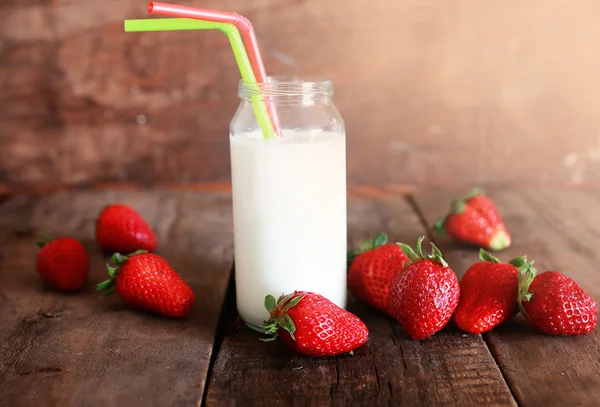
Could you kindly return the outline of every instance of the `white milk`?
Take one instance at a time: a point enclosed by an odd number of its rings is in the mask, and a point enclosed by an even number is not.
[[[260,132],[230,135],[233,196],[236,295],[238,312],[247,324],[259,327],[269,316],[264,306],[264,299],[267,293],[277,297],[300,289],[321,294],[342,308],[346,307],[346,261],[347,241],[345,139],[344,134],[319,131],[303,131],[285,130],[283,138],[263,140]]]

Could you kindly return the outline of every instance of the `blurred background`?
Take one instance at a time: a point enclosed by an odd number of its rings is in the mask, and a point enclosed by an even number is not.
[[[582,185],[600,182],[600,23],[600,1],[543,0],[488,2],[477,0],[440,1],[436,0],[176,0],[176,4],[231,10],[246,15],[254,24],[269,74],[326,75],[334,79],[335,102],[346,122],[348,142],[348,183],[354,189],[415,190],[495,185],[534,184]],[[145,0],[1,0],[0,35],[0,193],[108,185],[163,186],[227,189],[230,181],[228,125],[238,105],[237,86],[239,75],[226,37],[221,32],[184,32],[124,34],[122,19],[147,17]]]

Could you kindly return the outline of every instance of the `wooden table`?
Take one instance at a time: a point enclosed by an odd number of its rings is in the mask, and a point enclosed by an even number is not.
[[[429,340],[412,341],[399,329],[395,321],[353,300],[348,307],[366,322],[370,330],[369,342],[352,356],[314,359],[289,354],[280,343],[261,343],[259,335],[242,326],[236,314],[232,272],[233,266],[231,205],[229,195],[166,190],[160,191],[102,191],[62,192],[37,198],[17,195],[0,204],[0,406],[265,406],[439,406],[600,406],[600,328],[588,336],[560,338],[542,335],[527,327],[520,317],[487,335],[465,335],[451,325]],[[600,271],[597,264],[600,245],[600,190],[550,188],[534,190],[520,189],[490,190],[515,238],[512,248],[498,255],[505,260],[526,253],[542,269],[557,269],[571,276],[599,302],[600,298]],[[142,314],[124,307],[118,298],[99,299],[92,286],[105,278],[104,258],[93,242],[94,217],[105,203],[118,201],[133,205],[153,225],[160,239],[160,252],[191,285],[198,299],[192,316],[186,321],[173,321]],[[414,243],[419,235],[427,234],[434,219],[443,213],[452,194],[439,194],[357,197],[349,201],[349,236],[353,245],[379,232],[387,231],[394,240]],[[36,255],[35,237],[39,234],[70,235],[82,240],[91,255],[92,269],[88,284],[80,294],[65,295],[44,287],[33,269]],[[476,257],[476,252],[439,238],[437,242],[459,276]]]

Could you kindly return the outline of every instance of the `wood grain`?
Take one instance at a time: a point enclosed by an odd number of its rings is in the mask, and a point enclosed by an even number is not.
[[[91,405],[164,406],[196,405],[201,401],[213,346],[216,328],[232,266],[232,232],[230,198],[222,195],[156,191],[148,192],[110,192],[58,193],[41,199],[16,197],[0,205],[0,377],[0,406],[74,406]],[[189,319],[176,322],[127,309],[117,296],[101,300],[93,286],[106,278],[103,257],[93,242],[94,219],[100,208],[108,202],[123,202],[137,209],[156,231],[159,239],[159,252],[191,286],[196,295],[196,304]],[[70,235],[81,240],[90,254],[92,266],[89,281],[80,294],[65,295],[43,286],[35,272],[35,236],[39,234]]]
[[[516,182],[577,184],[600,181],[600,105],[596,101],[600,86],[594,74],[600,71],[600,29],[596,16],[600,14],[600,3],[594,0],[580,0],[575,8],[569,0],[506,1],[489,4],[477,0],[435,1],[346,0],[341,8],[338,0],[211,0],[201,1],[182,0],[178,3],[237,11],[252,19],[269,74],[326,75],[333,78],[336,90],[335,102],[346,121],[348,138],[348,174],[351,184],[435,188],[479,183],[504,185]],[[106,0],[98,3],[85,0],[6,0],[1,2],[0,56],[0,183],[12,190],[24,185],[35,187],[49,182],[77,186],[98,182],[131,182],[141,185],[229,181],[227,126],[239,102],[235,91],[239,77],[226,37],[217,32],[123,33],[122,19],[146,17],[145,0]]]
[[[493,190],[488,193],[497,204],[513,237],[512,247],[497,255],[504,261],[525,254],[536,261],[538,272],[549,270],[559,271],[571,277],[598,302],[600,302],[600,275],[597,270],[598,260],[597,247],[600,247],[600,213],[597,209],[600,204],[600,190],[572,191],[566,192],[562,189],[523,189]],[[484,337],[501,368],[519,404],[525,406],[600,406],[600,362],[598,351],[600,347],[600,332],[598,328],[589,335],[578,337],[553,337],[539,333],[528,327],[523,318],[519,316]],[[460,246],[445,239],[438,239],[446,258],[458,273],[462,274],[476,258],[476,250]],[[453,194],[416,196],[416,201],[429,225],[445,211]]]
[[[217,356],[208,390],[206,406],[214,406],[381,406],[396,405],[417,406],[449,405],[456,406],[511,406],[515,404],[498,368],[481,337],[465,336],[450,327],[427,341],[410,341],[398,327],[394,320],[355,301],[351,301],[349,309],[365,321],[370,331],[370,340],[352,356],[341,356],[333,358],[309,358],[290,354],[279,342],[265,343],[259,341],[260,335],[246,328],[232,312],[222,347]],[[403,199],[386,200],[352,200],[349,204],[349,236],[354,245],[382,231],[389,231],[392,239],[414,243],[423,230],[416,216]]]

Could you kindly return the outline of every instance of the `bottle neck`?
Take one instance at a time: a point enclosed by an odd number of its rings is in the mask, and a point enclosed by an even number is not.
[[[271,103],[278,105],[308,105],[318,103],[330,103],[333,95],[333,85],[332,81],[326,78],[318,77],[306,77],[306,78],[291,76],[274,76],[268,78],[268,83],[251,83],[240,81],[238,88],[238,94],[241,99],[248,102],[253,101],[267,100]]]

